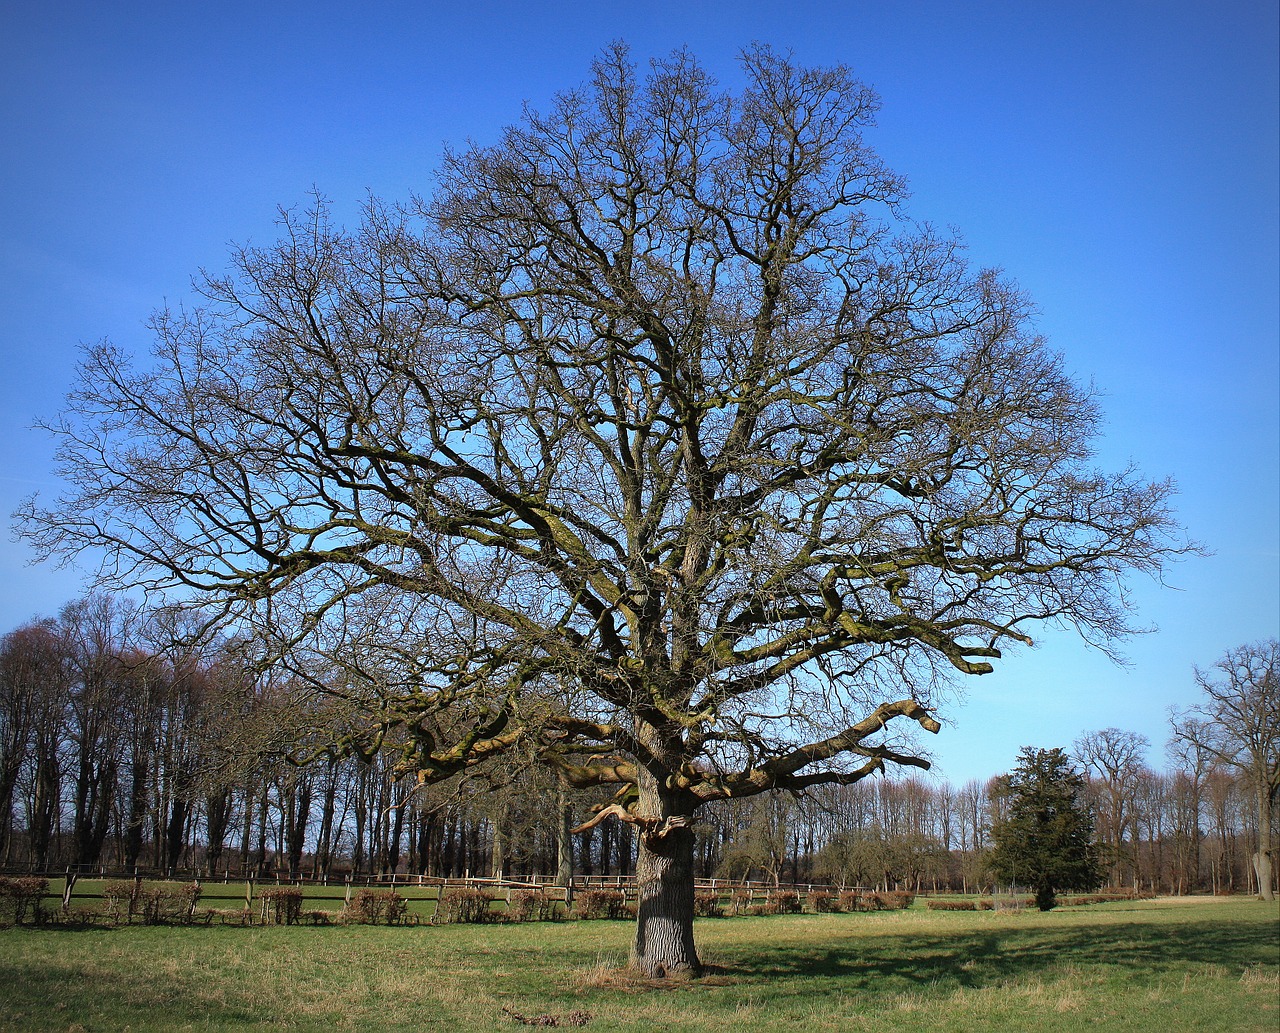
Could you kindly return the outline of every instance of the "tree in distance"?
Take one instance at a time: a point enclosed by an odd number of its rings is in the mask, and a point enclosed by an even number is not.
[[[1044,912],[1056,907],[1056,891],[1093,889],[1102,882],[1103,873],[1093,850],[1093,821],[1084,799],[1085,779],[1072,765],[1066,753],[1060,749],[1039,750],[1028,747],[1021,750],[1018,764],[1004,784],[1007,802],[1006,816],[992,827],[993,849],[989,865],[998,880],[1035,888],[1036,904]]]
[[[1273,812],[1280,799],[1280,642],[1273,639],[1230,649],[1215,665],[1215,672],[1195,671],[1196,680],[1205,696],[1203,702],[1172,715],[1173,740],[1203,750],[1218,763],[1241,774],[1254,793],[1258,818],[1258,847],[1252,859],[1260,897],[1268,901],[1275,899],[1272,840]]]
[[[640,76],[619,44],[595,61],[591,80],[505,130],[497,144],[447,152],[433,194],[396,205],[373,200],[356,230],[336,228],[323,205],[283,213],[278,244],[237,250],[230,274],[201,280],[202,308],[157,313],[152,361],[138,365],[109,342],[90,348],[56,432],[67,492],[51,506],[32,498],[20,515],[21,530],[46,555],[105,549],[102,582],[186,593],[224,627],[256,640],[318,690],[350,701],[348,750],[399,743],[403,769],[436,780],[513,750],[553,767],[568,787],[613,786],[618,794],[601,812],[638,827],[639,909],[632,964],[653,976],[700,971],[693,935],[693,815],[710,800],[857,781],[889,764],[929,766],[900,726],[937,732],[936,703],[947,672],[980,676],[1036,623],[1067,624],[1104,647],[1132,630],[1117,591],[1128,571],[1157,572],[1183,545],[1168,510],[1171,485],[1092,467],[1099,411],[1032,328],[1029,301],[1001,274],[968,269],[956,242],[903,218],[904,185],[863,139],[879,102],[845,67],[806,68],[762,45],[742,54],[743,88],[726,94],[688,53],[675,53]]]

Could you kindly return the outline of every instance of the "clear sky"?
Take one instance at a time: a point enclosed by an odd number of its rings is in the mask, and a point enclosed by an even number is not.
[[[53,493],[50,440],[30,424],[58,411],[80,344],[108,337],[127,348],[146,349],[145,317],[161,302],[182,303],[197,269],[222,270],[230,242],[272,240],[275,206],[297,204],[317,187],[349,222],[368,191],[395,199],[426,189],[444,142],[493,139],[499,127],[586,77],[590,60],[611,39],[626,39],[640,62],[686,44],[729,88],[737,84],[736,52],[756,39],[793,50],[803,63],[845,62],[882,93],[883,109],[871,141],[912,186],[911,215],[963,233],[975,263],[1005,267],[1038,301],[1041,328],[1082,380],[1095,382],[1109,417],[1100,462],[1113,468],[1132,460],[1150,476],[1177,479],[1181,520],[1214,554],[1174,566],[1166,587],[1137,581],[1132,599],[1142,621],[1160,629],[1128,644],[1129,666],[1118,667],[1062,630],[1045,629],[1036,648],[1009,656],[997,674],[971,682],[933,746],[937,771],[955,784],[1008,769],[1021,745],[1067,746],[1082,733],[1115,725],[1149,736],[1151,764],[1163,766],[1167,708],[1194,700],[1193,665],[1208,666],[1228,648],[1280,633],[1280,84],[1275,0],[954,3],[715,0],[624,4],[527,2],[403,3],[0,0],[0,512],[9,513],[32,491]],[[79,572],[29,565],[29,552],[0,537],[0,632],[56,609],[83,590]]]

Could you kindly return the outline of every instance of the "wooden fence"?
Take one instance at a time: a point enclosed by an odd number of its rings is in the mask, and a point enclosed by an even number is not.
[[[619,890],[629,904],[636,901],[638,894],[635,876],[574,876],[568,886],[558,885],[553,878],[538,876],[509,878],[479,877],[447,878],[402,874],[321,879],[300,877],[291,878],[285,873],[244,879],[225,872],[217,879],[204,879],[189,875],[165,881],[197,882],[201,888],[201,900],[204,905],[251,908],[264,889],[293,885],[302,890],[308,903],[340,909],[362,888],[393,889],[405,896],[423,918],[432,918],[449,889],[484,889],[497,901],[510,902],[514,893],[536,890],[571,907],[577,894],[590,890]],[[48,897],[60,898],[64,908],[76,902],[101,901],[105,882],[126,880],[163,881],[152,874],[96,866],[49,875]],[[816,891],[840,892],[838,887],[819,884],[775,884],[771,882],[714,879],[696,879],[695,890],[728,896],[747,892],[751,903],[764,903],[772,893],[791,890],[803,896]]]

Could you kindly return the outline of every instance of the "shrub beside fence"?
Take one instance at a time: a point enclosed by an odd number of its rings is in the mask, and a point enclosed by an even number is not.
[[[463,887],[447,891],[440,899],[436,915],[437,919],[449,923],[479,924],[492,920],[493,916],[492,908],[493,898],[488,892],[475,888]]]
[[[575,902],[575,912],[579,918],[589,920],[609,919],[615,920],[635,917],[635,912],[627,903],[625,895],[621,890],[594,889],[581,891]]]
[[[403,896],[393,890],[379,890],[366,888],[358,891],[354,899],[346,905],[341,917],[346,921],[361,924],[375,924],[384,923],[389,925],[404,924],[407,914],[407,902]]]
[[[277,924],[292,925],[300,923],[303,909],[303,894],[300,888],[289,887],[269,887],[261,891],[259,898],[259,906],[260,920],[262,924]]]
[[[152,924],[222,923],[239,925],[312,923],[417,924],[548,921],[561,919],[628,920],[636,914],[635,882],[611,877],[607,883],[595,878],[571,895],[561,887],[511,881],[468,880],[464,883],[399,883],[396,889],[368,886],[355,889],[349,881],[340,889],[319,884],[191,883],[137,879],[71,879],[67,886],[51,886],[43,877],[0,878],[0,924],[54,921],[67,923]],[[723,883],[699,880],[694,900],[696,918],[887,911],[912,907],[914,894],[901,891],[838,890],[834,887]],[[942,897],[927,905],[934,910],[985,910],[1005,902],[1003,897],[957,905],[936,902],[954,898]],[[1103,894],[1062,899],[1063,905],[1133,898],[1133,894]]]
[[[554,921],[561,917],[560,903],[540,890],[523,890],[511,893],[507,904],[506,917],[514,922]]]
[[[29,920],[35,924],[42,924],[48,913],[44,905],[44,899],[48,893],[48,879],[41,877],[19,877],[15,878],[0,878],[0,925],[23,925]]]

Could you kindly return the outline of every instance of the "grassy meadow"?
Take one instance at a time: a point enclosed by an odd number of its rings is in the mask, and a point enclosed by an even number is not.
[[[471,926],[204,927],[124,926],[116,928],[20,927],[0,930],[0,1030],[163,1030],[470,1031],[523,1028],[517,1018],[583,1022],[590,1033],[613,1031],[860,1031],[1153,1031],[1267,1031],[1280,1029],[1280,914],[1275,906],[1246,900],[1194,899],[1103,904],[1038,913],[930,912],[920,904],[905,912],[704,919],[696,923],[700,949],[712,972],[702,980],[665,986],[640,983],[621,973],[632,924],[605,921]]]

